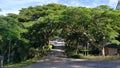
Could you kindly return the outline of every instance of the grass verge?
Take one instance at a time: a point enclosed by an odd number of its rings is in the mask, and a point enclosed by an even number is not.
[[[21,68],[32,64],[38,61],[34,60],[26,60],[28,61],[23,61],[23,62],[10,65],[6,65],[2,68]]]
[[[82,59],[95,60],[120,60],[120,56],[119,55],[115,56],[90,56],[92,55],[85,56],[82,54],[77,54],[71,53],[68,55],[67,56],[71,58]]]
[[[83,56],[82,58],[84,59],[93,60],[120,60],[120,56]]]

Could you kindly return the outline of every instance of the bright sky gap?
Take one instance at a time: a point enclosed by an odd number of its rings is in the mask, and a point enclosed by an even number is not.
[[[69,6],[79,6],[88,7],[92,8],[100,5],[107,5],[111,7],[112,8],[116,8],[116,7],[118,0],[0,0],[0,9],[2,9],[1,13],[0,11],[0,16],[1,14],[4,15],[8,13],[13,13],[18,14],[20,9],[22,8],[26,8],[30,6],[45,5],[51,3],[63,4]]]

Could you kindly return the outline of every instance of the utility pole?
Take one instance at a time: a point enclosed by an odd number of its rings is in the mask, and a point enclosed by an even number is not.
[[[116,8],[117,10],[120,9],[120,0],[118,0],[118,2]]]

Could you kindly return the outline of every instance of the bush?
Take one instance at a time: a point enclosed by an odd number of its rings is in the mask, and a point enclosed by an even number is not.
[[[74,54],[76,55],[72,55],[71,58],[82,58],[83,56],[83,54]]]
[[[66,55],[70,58],[82,58],[83,56],[83,54],[76,54],[73,52],[69,53]]]

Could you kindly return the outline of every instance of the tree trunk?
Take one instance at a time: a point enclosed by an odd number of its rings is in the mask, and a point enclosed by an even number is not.
[[[11,46],[11,42],[12,40],[9,41],[8,50],[8,66],[10,62],[10,54],[11,48],[10,50]]]
[[[103,57],[104,55],[105,57],[105,48],[103,47],[101,52]]]
[[[85,44],[84,51],[84,55],[87,56],[87,44]]]
[[[75,53],[78,54],[78,48],[77,46],[76,51]]]
[[[89,55],[89,43],[87,43],[87,55]]]
[[[76,45],[76,54],[78,54],[78,47],[79,43],[77,44]]]
[[[47,41],[47,45],[50,45],[50,41],[48,37]]]
[[[49,41],[50,41],[48,36],[44,36],[45,38],[45,45],[49,45]]]

